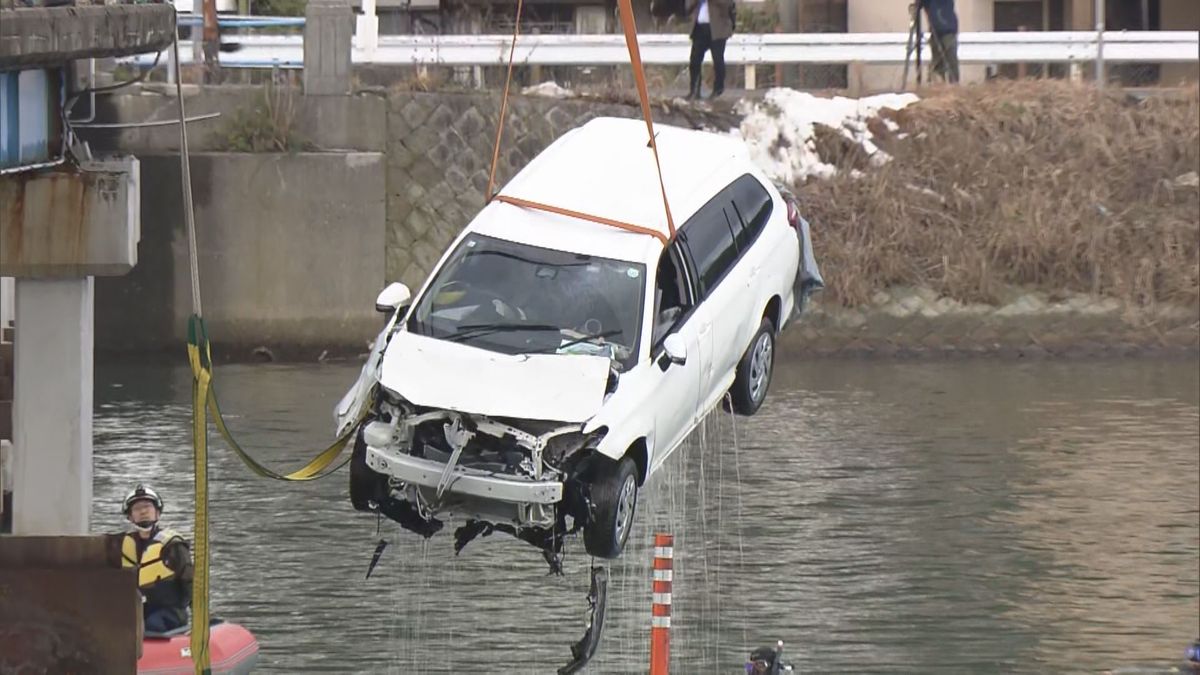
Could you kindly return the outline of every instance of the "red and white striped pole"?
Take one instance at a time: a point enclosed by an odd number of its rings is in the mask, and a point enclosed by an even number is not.
[[[656,533],[654,538],[653,589],[650,659],[650,675],[665,675],[669,674],[670,654],[670,634],[673,570],[673,534]]]

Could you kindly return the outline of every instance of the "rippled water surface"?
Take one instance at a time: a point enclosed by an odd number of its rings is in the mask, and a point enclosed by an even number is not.
[[[631,546],[610,568],[613,579],[604,639],[588,673],[646,672],[652,531],[676,534],[673,667],[679,673],[737,673],[751,647],[784,639],[791,659],[805,672],[1094,672],[1130,663],[1173,663],[1200,629],[1200,365],[1195,360],[1048,363],[989,361],[942,363],[823,362],[780,364],[766,407],[752,419],[713,414],[644,489]],[[427,541],[349,508],[345,472],[311,484],[281,484],[257,478],[214,438],[210,472],[214,611],[256,632],[264,671],[549,673],[566,663],[584,628],[589,561],[579,541],[569,543],[564,577],[550,577],[538,551],[499,533],[476,541],[455,558],[449,528]],[[189,376],[186,369],[114,366],[97,373],[95,530],[119,528],[119,500],[132,481],[151,481],[167,495],[166,521],[187,533],[192,530]],[[229,422],[243,443],[278,468],[296,468],[330,439],[332,406],[357,375],[357,365],[219,367],[216,381]],[[391,542],[372,578],[363,578],[379,538]]]

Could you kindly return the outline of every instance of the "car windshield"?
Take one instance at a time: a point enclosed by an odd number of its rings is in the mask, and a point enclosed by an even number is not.
[[[636,362],[646,275],[645,265],[547,249],[476,234],[464,238],[434,279],[412,313],[407,329],[411,332],[509,354],[534,353],[570,353],[608,356],[624,371]]]

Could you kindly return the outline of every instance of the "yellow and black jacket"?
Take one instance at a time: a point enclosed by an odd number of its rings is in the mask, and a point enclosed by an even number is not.
[[[138,568],[139,587],[145,599],[145,608],[147,612],[162,608],[169,608],[185,614],[191,595],[192,566],[186,541],[180,534],[168,529],[156,529],[150,538],[142,539],[135,533],[126,534],[122,542],[122,565],[127,568],[134,567]]]

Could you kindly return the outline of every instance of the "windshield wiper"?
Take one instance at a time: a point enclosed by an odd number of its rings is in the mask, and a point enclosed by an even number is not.
[[[566,341],[552,347],[526,352],[531,354],[540,353],[548,353],[553,352],[587,341],[592,341],[597,339],[613,337],[622,333],[623,331],[619,329],[612,329],[614,330],[605,331],[598,333],[585,335],[581,337]]]
[[[544,324],[498,323],[461,325],[457,331],[443,338],[449,341],[455,341],[497,332],[541,331],[550,331],[559,332],[560,328],[554,325]]]

